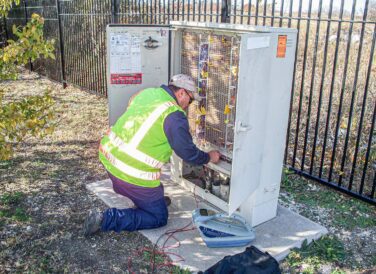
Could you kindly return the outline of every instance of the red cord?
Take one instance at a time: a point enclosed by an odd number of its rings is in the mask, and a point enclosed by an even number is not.
[[[180,247],[180,242],[174,235],[177,233],[195,230],[195,227],[188,227],[193,223],[191,222],[181,228],[176,229],[168,230],[163,234],[159,237],[156,243],[152,249],[143,247],[143,248],[137,250],[134,254],[136,256],[140,256],[143,252],[148,252],[151,254],[150,259],[151,271],[152,273],[157,270],[163,267],[167,267],[170,268],[174,267],[174,263],[184,261],[184,258],[178,254],[172,252],[164,251],[171,248],[176,248]],[[156,249],[159,241],[165,236],[167,237],[162,246],[160,251]],[[155,263],[155,258],[157,254],[161,256],[165,259],[162,263],[158,264]],[[172,238],[178,242],[174,245],[166,246],[167,242]],[[171,255],[176,257],[179,259],[172,262],[167,262],[169,256],[167,255]],[[132,259],[128,257],[128,270],[133,273],[131,268],[132,266]]]
[[[135,251],[134,255],[139,256],[144,252],[148,252],[151,254],[150,259],[151,271],[152,273],[157,270],[163,267],[167,267],[171,270],[172,267],[174,267],[174,263],[180,262],[185,260],[183,257],[175,253],[166,251],[167,250],[172,248],[176,248],[180,247],[181,243],[174,235],[181,232],[192,231],[196,229],[195,226],[189,227],[192,223],[192,221],[186,225],[180,228],[168,230],[159,237],[156,242],[152,249],[144,247]],[[157,264],[155,263],[155,259],[156,255],[161,255],[164,259],[163,263]],[[158,242],[165,236],[167,236],[160,250],[160,251],[156,249],[158,245]],[[193,193],[195,201],[196,207],[197,209],[199,202],[197,198],[195,189],[197,188],[195,184]],[[131,271],[132,261],[131,256],[128,260],[128,269],[131,274],[136,273]],[[167,262],[169,255],[175,256],[179,259],[171,262]],[[167,242],[171,239],[173,239],[177,242],[174,245],[166,246]],[[206,175],[204,169],[200,172],[199,177]]]

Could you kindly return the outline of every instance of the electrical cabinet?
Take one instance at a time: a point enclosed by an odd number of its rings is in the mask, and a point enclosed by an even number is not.
[[[174,154],[171,160],[171,173],[172,179],[221,210],[231,214],[236,211],[243,216],[254,226],[273,218],[276,214],[283,160],[291,91],[297,34],[295,29],[259,27],[230,24],[186,22],[171,22],[170,26],[160,25],[108,25],[107,30],[107,75],[110,124],[114,123],[125,110],[131,96],[142,89],[166,84],[172,75],[180,73],[191,75],[196,81],[199,94],[202,100],[191,105],[187,113],[191,132],[196,146],[206,151],[217,149],[222,153],[222,160],[217,164],[210,163],[204,166],[190,166]]]

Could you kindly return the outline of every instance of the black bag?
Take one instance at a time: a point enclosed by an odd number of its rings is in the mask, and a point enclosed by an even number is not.
[[[251,246],[246,248],[244,252],[231,256],[226,256],[221,260],[211,267],[204,272],[200,272],[198,273],[211,274],[275,274],[279,274],[281,273],[278,262],[270,255],[261,251],[253,246]]]

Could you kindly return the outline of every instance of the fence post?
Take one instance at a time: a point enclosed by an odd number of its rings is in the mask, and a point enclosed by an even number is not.
[[[229,11],[231,8],[231,0],[222,0],[221,18],[221,23],[228,23],[230,22]]]
[[[5,16],[3,17],[4,29],[6,39],[6,43],[9,38],[9,36],[7,28],[7,20]]]
[[[117,24],[119,20],[118,19],[118,1],[116,0],[112,0],[111,3],[111,22]]]
[[[61,63],[60,61],[61,67],[61,81],[63,84],[63,85],[64,90],[67,86],[66,81],[65,68],[64,49],[63,35],[62,31],[61,20],[60,13],[61,15],[59,0],[56,0],[56,5],[58,24],[59,37],[60,45],[60,57]]]
[[[24,7],[25,13],[24,11],[25,17],[25,26],[27,25],[28,19],[27,4],[27,0],[25,0],[24,3]],[[29,61],[29,65],[30,71],[33,71],[33,66],[30,58]]]
[[[9,38],[8,34],[7,25],[6,17],[4,15],[3,20],[3,24],[5,37],[4,44],[0,45],[3,47],[5,47],[7,44],[7,42]],[[3,35],[3,34],[4,33],[0,34]]]

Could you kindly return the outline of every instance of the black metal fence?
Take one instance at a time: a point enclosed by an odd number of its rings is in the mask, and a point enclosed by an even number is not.
[[[101,95],[106,95],[105,62],[105,26],[110,23],[168,24],[170,20],[221,22],[296,28],[298,32],[298,41],[285,158],[285,164],[298,173],[362,199],[375,204],[376,170],[376,155],[375,124],[376,102],[375,57],[376,4],[374,0],[239,0],[58,0],[47,0],[43,1],[28,1],[13,9],[6,21],[7,31],[2,33],[9,35],[13,24],[24,24],[33,12],[43,15],[46,21],[45,33],[47,37],[56,39],[56,61],[41,61],[33,64],[33,69],[57,81],[76,85]]]

